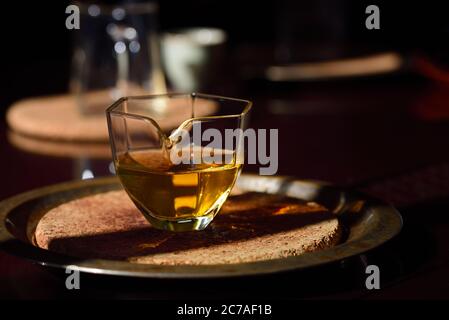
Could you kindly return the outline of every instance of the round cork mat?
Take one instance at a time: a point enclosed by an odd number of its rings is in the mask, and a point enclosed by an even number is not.
[[[91,93],[90,99],[94,99],[97,105],[103,106],[101,112],[87,115],[82,114],[74,95],[64,95],[33,98],[20,101],[11,106],[7,113],[7,121],[11,129],[16,132],[31,137],[49,140],[85,142],[105,142],[109,141],[106,117],[104,111],[112,102],[106,92],[97,92]],[[183,121],[191,115],[191,105],[187,106],[182,103],[171,103],[169,113],[164,119],[157,121],[162,130],[169,130],[175,128]],[[212,114],[216,111],[217,107],[213,102],[202,101],[195,104],[195,115],[199,117]]]
[[[76,141],[107,141],[108,137],[107,122],[104,114],[93,115],[85,116],[81,114],[74,96],[66,95],[55,96],[36,98],[32,98],[20,101],[13,105],[9,110],[7,114],[7,121],[12,131],[36,138],[55,140]],[[104,105],[106,110],[107,104]]]
[[[76,257],[121,260],[142,264],[177,265],[204,265],[229,264],[267,260],[293,256],[330,247],[337,244],[341,238],[341,226],[333,214],[318,204],[281,196],[255,192],[231,195],[211,225],[203,231],[176,233],[154,229],[133,204],[123,190],[103,193],[71,201],[55,208],[46,213],[38,223],[35,233],[35,243],[42,248]]]

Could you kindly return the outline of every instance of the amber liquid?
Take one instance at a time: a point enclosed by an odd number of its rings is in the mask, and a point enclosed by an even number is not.
[[[173,165],[164,157],[163,152],[151,151],[132,151],[119,156],[116,165],[118,175],[126,191],[137,206],[145,213],[154,217],[174,221],[181,219],[186,219],[208,215],[213,211],[217,212],[226,199],[240,172],[241,165],[219,165],[215,164],[187,165]]]

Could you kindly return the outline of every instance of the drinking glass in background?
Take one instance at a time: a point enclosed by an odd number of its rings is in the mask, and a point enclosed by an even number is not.
[[[122,96],[145,94],[157,92],[162,93],[166,91],[164,77],[160,67],[158,38],[157,33],[157,4],[150,2],[143,3],[131,3],[120,5],[79,4],[81,16],[81,26],[77,34],[73,59],[73,67],[71,83],[71,92],[75,95],[82,114],[103,113],[107,106]]]

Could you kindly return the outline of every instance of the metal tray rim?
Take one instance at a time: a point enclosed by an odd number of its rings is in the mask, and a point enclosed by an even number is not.
[[[10,212],[24,203],[46,197],[55,193],[66,192],[91,188],[100,190],[105,187],[120,187],[117,177],[106,177],[87,180],[79,180],[57,184],[29,191],[4,200],[0,202],[0,248],[13,255],[30,260],[43,266],[69,269],[95,274],[131,277],[152,278],[211,278],[261,275],[308,268],[335,262],[370,250],[385,243],[399,233],[402,228],[403,223],[401,215],[394,207],[375,200],[375,206],[371,206],[366,210],[373,210],[378,213],[382,212],[383,219],[389,219],[389,229],[379,237],[370,237],[354,242],[345,242],[331,248],[303,254],[286,258],[247,263],[223,265],[189,266],[165,266],[145,264],[133,264],[129,262],[97,259],[79,259],[52,252],[33,246],[18,239],[7,230],[7,217]],[[290,181],[304,183],[313,186],[331,186],[327,183],[310,180],[299,180],[288,177],[277,176],[268,178],[279,182]],[[267,177],[245,174],[240,177],[246,179],[267,179]]]

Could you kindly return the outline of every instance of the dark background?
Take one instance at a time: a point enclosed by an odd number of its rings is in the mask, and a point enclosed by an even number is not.
[[[449,298],[448,222],[449,200],[449,76],[449,11],[442,1],[312,1],[160,0],[159,27],[160,31],[191,26],[213,26],[225,29],[229,36],[224,77],[228,85],[210,92],[254,100],[252,123],[256,128],[279,128],[279,174],[297,178],[323,180],[369,193],[395,205],[404,217],[404,229],[394,240],[373,251],[309,273],[298,272],[269,278],[195,283],[154,281],[142,284],[140,288],[131,287],[129,296],[161,299],[169,297],[267,298],[322,297],[384,299]],[[12,102],[27,97],[67,92],[69,83],[72,39],[77,32],[65,29],[65,9],[70,1],[48,1],[2,2],[0,25],[0,113],[1,117]],[[0,123],[0,165],[4,170],[2,177],[8,182],[0,185],[0,199],[43,186],[79,178],[83,168],[89,167],[105,175],[110,161],[44,156],[17,149],[7,141],[7,124],[3,119]],[[399,72],[380,76],[326,81],[287,83],[270,83],[247,72],[260,66],[356,56],[386,50],[400,51],[406,62],[405,68]],[[76,295],[65,290],[61,278],[23,260],[0,252],[0,297],[47,298]],[[383,291],[367,292],[364,285],[366,263],[379,265],[382,270]],[[116,283],[106,281],[106,287],[82,290],[80,297],[126,297],[125,290]],[[365,29],[365,7],[370,4],[379,5],[381,30]],[[422,72],[411,60],[421,56],[438,67],[436,72]],[[293,56],[285,56],[279,48],[292,47]]]
[[[403,51],[423,51],[441,60],[447,51],[449,25],[445,8],[442,1],[324,1],[305,1],[283,0],[278,1],[194,0],[177,1],[171,0],[160,1],[159,27],[161,31],[182,27],[195,26],[213,26],[225,29],[229,35],[229,47],[234,56],[239,56],[239,51],[242,46],[254,44],[270,46],[275,46],[290,37],[318,41],[322,43],[334,41],[340,46],[339,55],[353,55],[359,52],[382,50],[386,48],[391,48]],[[4,114],[6,108],[14,101],[23,97],[62,92],[67,91],[70,71],[71,47],[71,40],[75,32],[65,29],[65,9],[72,1],[9,1],[2,4],[0,27],[2,37],[0,47],[0,68],[2,75],[0,79],[0,114]],[[381,29],[372,31],[365,29],[365,7],[370,4],[375,4],[379,6],[381,14]],[[336,23],[340,31],[335,37],[329,36],[333,28],[322,24],[333,20],[338,19]],[[313,55],[308,55],[305,60],[315,59]]]

